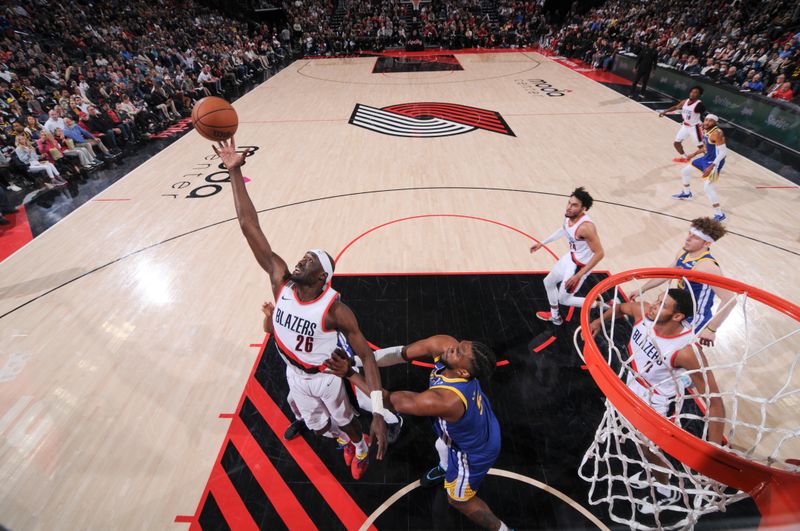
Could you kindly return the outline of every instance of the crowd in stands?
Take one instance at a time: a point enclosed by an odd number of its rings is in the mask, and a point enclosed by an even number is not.
[[[542,0],[423,0],[418,7],[400,0],[311,0],[283,0],[287,23],[279,27],[228,18],[188,0],[129,0],[57,2],[30,0],[3,6],[0,19],[0,185],[15,192],[25,187],[57,188],[119,158],[158,131],[189,115],[194,101],[207,95],[236,96],[245,86],[267,77],[295,57],[343,55],[418,42],[447,48],[544,46],[566,56],[580,58],[598,68],[610,68],[616,52],[638,52],[646,45],[656,48],[662,65],[765,96],[798,103],[800,95],[800,4],[782,0],[714,0],[701,4],[688,0],[610,0],[584,14],[572,11],[558,23],[544,14]]]
[[[0,14],[0,185],[14,192],[65,186],[70,181],[80,182],[91,172],[126,155],[139,144],[190,114],[193,102],[209,94],[232,98],[247,84],[262,80],[288,60],[288,53],[273,30],[265,25],[249,24],[222,17],[187,0],[152,2],[145,0],[98,2],[48,2],[37,0],[5,7]]]
[[[561,28],[549,30],[544,42],[561,54],[582,59],[598,68],[609,68],[617,51],[638,53],[646,44],[657,48],[659,65],[672,68],[741,90],[800,104],[800,4],[783,0],[718,0],[701,4],[688,0],[642,2],[637,0],[611,0],[583,15],[572,14]]]

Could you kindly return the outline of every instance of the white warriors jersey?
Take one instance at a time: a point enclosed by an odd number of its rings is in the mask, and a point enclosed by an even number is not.
[[[298,299],[294,287],[294,282],[288,281],[283,285],[278,294],[272,318],[275,339],[280,351],[288,360],[291,365],[310,371],[323,365],[337,347],[338,334],[336,330],[327,330],[323,322],[331,306],[338,298],[338,293],[329,286],[314,300],[305,302]]]
[[[652,390],[656,394],[666,397],[672,397],[682,391],[683,387],[680,382],[684,370],[674,366],[674,360],[678,352],[692,341],[693,335],[690,328],[684,327],[681,333],[673,336],[659,336],[654,328],[654,322],[644,317],[634,325],[628,347],[632,360],[631,367],[633,371],[629,372],[628,385],[634,380],[644,387]]]
[[[682,107],[681,112],[683,124],[693,126],[698,125],[702,123],[702,118],[700,113],[696,111],[697,108],[700,103],[699,99],[690,104],[688,99],[686,99]]]
[[[577,239],[576,234],[579,227],[584,223],[592,221],[588,214],[585,214],[580,218],[571,226],[569,224],[569,218],[565,217],[563,227],[566,233],[573,261],[581,267],[590,261],[594,254],[586,241]]]

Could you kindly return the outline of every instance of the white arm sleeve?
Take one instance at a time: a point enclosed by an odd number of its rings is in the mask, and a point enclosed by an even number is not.
[[[714,160],[714,165],[718,168],[720,163],[724,160],[727,154],[727,148],[725,144],[716,145],[716,156]]]
[[[541,242],[543,246],[544,245],[545,245],[552,242],[557,240],[565,236],[565,232],[563,228],[564,227],[561,227],[558,229],[552,234],[547,238]]]
[[[378,367],[385,367],[405,363],[407,362],[402,356],[403,345],[380,349],[374,352],[374,356]]]

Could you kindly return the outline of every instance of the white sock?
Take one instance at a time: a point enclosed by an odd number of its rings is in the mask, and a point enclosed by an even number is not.
[[[554,318],[554,319],[559,317],[559,307],[551,307],[551,317]]]
[[[362,459],[368,454],[369,448],[366,443],[364,436],[363,435],[360,441],[354,443],[356,450],[356,456],[358,459]]]
[[[501,521],[500,527],[499,527],[498,531],[509,531],[509,529],[505,523]]]

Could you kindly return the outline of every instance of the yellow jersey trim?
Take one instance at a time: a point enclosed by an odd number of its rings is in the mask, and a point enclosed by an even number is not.
[[[467,400],[461,391],[452,386],[440,385],[436,385],[430,388],[435,389],[446,389],[451,391],[458,395],[458,396],[464,404],[466,410],[467,406],[468,408],[468,404]]]

